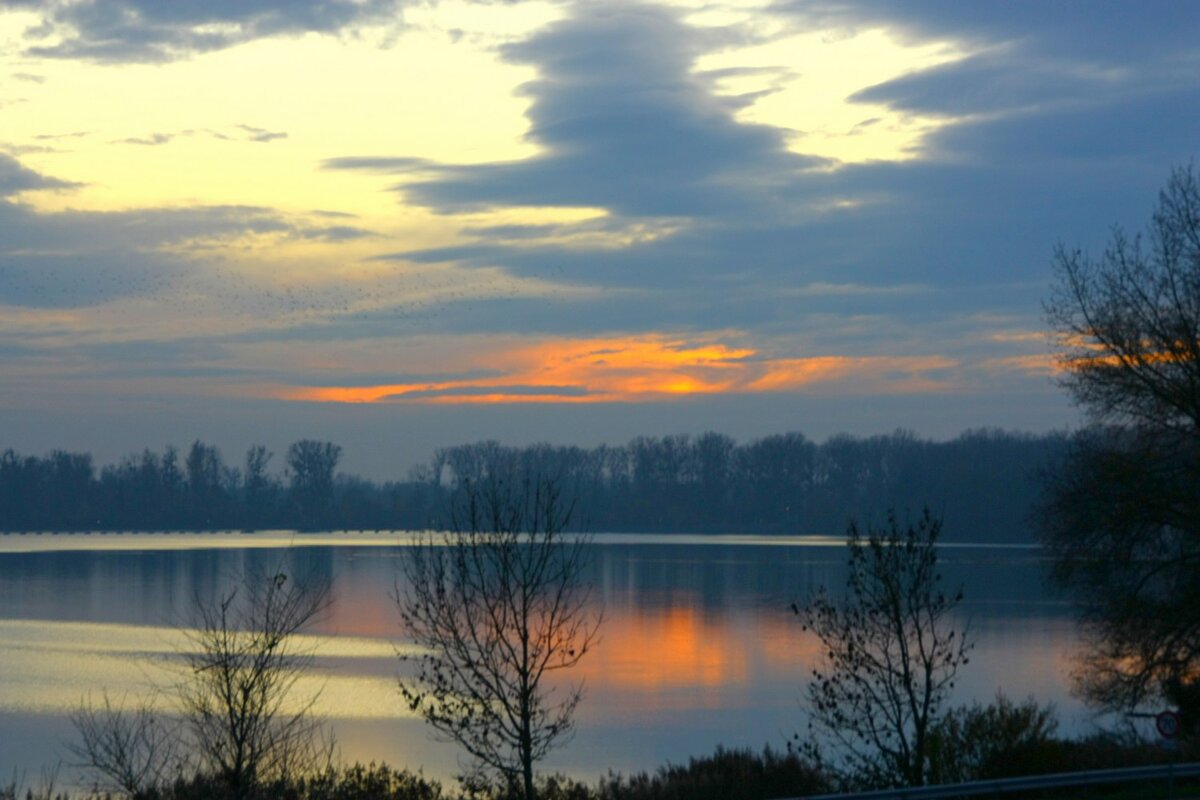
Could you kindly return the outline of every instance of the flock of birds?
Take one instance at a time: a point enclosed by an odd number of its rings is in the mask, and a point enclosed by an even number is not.
[[[549,300],[564,293],[564,284],[543,279],[523,280],[495,267],[470,268],[442,265],[410,265],[398,263],[393,267],[343,276],[335,280],[319,274],[290,274],[283,268],[266,274],[260,267],[172,264],[166,265],[94,266],[80,258],[77,263],[53,263],[35,268],[0,261],[0,303],[35,308],[82,309],[113,304],[118,308],[155,309],[178,318],[193,316],[234,318],[246,323],[262,322],[274,326],[325,324],[352,321],[431,327],[479,303],[533,296]]]

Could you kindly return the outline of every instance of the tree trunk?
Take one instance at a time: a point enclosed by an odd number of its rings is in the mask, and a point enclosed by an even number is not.
[[[521,753],[524,787],[524,800],[536,800],[533,779],[533,767],[531,734],[528,713],[523,713],[521,743]]]

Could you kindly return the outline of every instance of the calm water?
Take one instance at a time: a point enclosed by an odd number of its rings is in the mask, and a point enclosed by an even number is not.
[[[455,747],[431,741],[425,728],[404,709],[395,686],[400,629],[391,597],[405,540],[395,534],[279,535],[89,535],[0,537],[0,778],[19,768],[32,778],[59,758],[61,740],[72,733],[65,715],[90,693],[139,693],[170,678],[162,665],[176,654],[177,626],[187,618],[194,597],[209,595],[242,569],[284,569],[294,574],[318,573],[331,579],[335,592],[333,612],[312,631],[320,659],[306,688],[323,687],[319,705],[332,722],[345,760],[384,760],[448,779],[458,769]],[[786,736],[804,726],[798,698],[817,652],[813,641],[802,633],[787,606],[821,584],[842,585],[845,547],[827,539],[742,537],[645,537],[597,535],[591,577],[606,616],[600,643],[571,676],[587,684],[575,739],[546,765],[582,777],[648,768],[710,752],[717,746],[781,746]],[[1076,636],[1069,609],[1042,590],[1043,561],[1037,549],[948,545],[940,551],[947,585],[965,584],[963,614],[977,642],[976,652],[961,674],[958,700],[989,700],[999,689],[1016,699],[1030,695],[1057,703],[1066,733],[1086,728],[1086,714],[1067,692]],[[74,770],[64,765],[61,778],[69,780]]]

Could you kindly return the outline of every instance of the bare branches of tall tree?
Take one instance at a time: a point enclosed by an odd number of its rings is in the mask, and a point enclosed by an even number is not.
[[[321,721],[311,713],[317,696],[298,697],[294,690],[300,677],[313,663],[313,651],[297,642],[297,636],[328,608],[329,584],[319,581],[295,581],[282,571],[272,575],[248,575],[240,584],[212,600],[197,602],[195,627],[186,632],[190,643],[184,657],[188,671],[176,689],[184,720],[192,739],[199,770],[220,780],[232,797],[244,797],[263,781],[301,774],[320,766],[326,755]]]
[[[1161,194],[1147,236],[1130,237],[1118,228],[1100,259],[1093,259],[1078,250],[1057,249],[1054,261],[1057,281],[1046,309],[1047,318],[1060,339],[1059,362],[1064,371],[1064,383],[1078,404],[1097,421],[1172,431],[1194,438],[1200,430],[1200,183],[1193,168],[1175,169]]]
[[[186,757],[181,739],[178,721],[156,709],[153,698],[135,703],[125,696],[115,701],[105,691],[100,702],[87,699],[69,716],[79,738],[66,744],[67,750],[93,779],[93,789],[104,792],[122,793],[134,796],[166,783],[183,772]]]
[[[162,689],[172,707],[160,710],[153,699],[128,706],[125,697],[114,703],[106,693],[99,705],[86,700],[71,716],[78,739],[67,748],[96,779],[97,787],[133,796],[162,788],[174,777],[196,777],[215,782],[223,796],[238,800],[253,796],[265,784],[310,775],[330,765],[332,741],[321,720],[312,713],[318,696],[297,692],[297,683],[313,662],[313,649],[298,638],[330,605],[328,581],[312,578],[298,581],[281,571],[266,574],[248,572],[228,589],[211,598],[197,598],[189,626],[183,628],[176,681]]]
[[[1194,610],[1200,602],[1200,375],[1200,183],[1194,167],[1175,169],[1161,194],[1147,234],[1131,238],[1118,229],[1100,259],[1061,249],[1055,255],[1057,282],[1045,312],[1059,338],[1059,359],[1066,385],[1076,402],[1099,425],[1076,440],[1074,449],[1052,474],[1040,514],[1044,538],[1055,555],[1055,576],[1078,600],[1092,646],[1081,668],[1079,686],[1085,697],[1103,707],[1124,711],[1165,700],[1184,709],[1185,729],[1195,729],[1200,723],[1200,624]]]
[[[583,687],[561,685],[552,676],[576,665],[596,643],[601,614],[590,601],[590,587],[585,583],[589,542],[566,534],[573,510],[555,481],[535,475],[509,472],[461,482],[456,491],[449,532],[429,535],[408,552],[396,598],[406,636],[419,651],[402,657],[416,668],[401,680],[400,689],[405,700],[443,739],[457,743],[470,757],[473,768],[502,778],[508,791],[527,800],[534,800],[534,765],[552,750],[568,741]]]
[[[849,526],[847,591],[845,597],[834,597],[823,586],[805,607],[792,606],[805,628],[817,636],[826,661],[812,672],[806,693],[811,730],[833,746],[825,752],[811,738],[800,747],[818,762],[832,754],[832,767],[850,782],[880,787],[924,785],[931,773],[931,733],[972,646],[963,625],[956,624],[954,612],[962,597],[961,588],[948,594],[941,589],[935,549],[942,525],[927,509],[916,522],[902,527],[891,514],[886,528],[868,527],[865,537],[855,522]]]

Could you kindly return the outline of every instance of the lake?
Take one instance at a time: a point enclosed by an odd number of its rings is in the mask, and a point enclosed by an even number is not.
[[[392,533],[303,534],[270,532],[255,534],[77,534],[0,536],[0,777],[20,769],[34,783],[41,768],[65,757],[60,743],[72,733],[67,715],[85,696],[140,694],[170,679],[163,665],[177,656],[178,627],[187,621],[196,596],[209,596],[239,572],[255,569],[324,576],[333,583],[332,611],[310,632],[319,659],[300,691],[321,689],[319,706],[335,730],[343,760],[382,760],[449,780],[457,771],[458,750],[432,740],[426,727],[406,710],[396,689],[397,647],[403,641],[392,596],[408,537]],[[545,768],[589,779],[609,771],[652,770],[666,762],[709,753],[717,746],[780,747],[805,721],[800,702],[804,681],[820,652],[788,608],[823,583],[835,589],[844,583],[845,547],[839,540],[821,537],[599,535],[594,536],[589,578],[605,614],[601,641],[568,678],[586,685],[574,740],[545,761]],[[1045,558],[1037,547],[946,544],[939,551],[946,587],[966,587],[960,617],[977,643],[970,663],[962,669],[957,701],[989,701],[1000,689],[1015,700],[1030,696],[1057,704],[1064,734],[1084,732],[1091,723],[1082,706],[1069,695],[1069,674],[1078,639],[1069,607],[1043,589]],[[69,783],[76,772],[64,764],[59,781]]]

